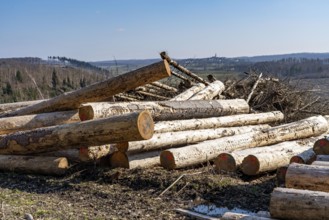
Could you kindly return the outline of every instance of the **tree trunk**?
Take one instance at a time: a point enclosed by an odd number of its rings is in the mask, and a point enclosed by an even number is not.
[[[134,97],[127,96],[129,95],[125,93],[121,93],[119,94],[114,95],[115,98],[117,98],[121,99],[125,101],[138,101],[141,99],[137,99]]]
[[[201,91],[205,88],[205,85],[201,83],[199,83],[195,85],[181,93],[176,96],[169,101],[185,101],[189,99],[194,95]]]
[[[315,160],[318,161],[329,161],[329,155],[317,155]]]
[[[219,219],[224,220],[275,220],[274,218],[270,218],[258,216],[251,215],[238,213],[228,212],[227,212]]]
[[[234,150],[256,147],[273,144],[290,140],[294,140],[319,135],[327,131],[328,129],[328,122],[323,116],[316,116],[281,126],[271,128],[267,130],[251,132],[230,137],[226,137],[218,139],[206,141],[196,144],[176,149],[166,150],[161,153],[160,158],[161,164],[164,168],[169,169],[181,168],[206,162],[215,158],[222,152],[230,152]]]
[[[67,159],[63,157],[45,157],[37,156],[5,155],[0,155],[0,170],[4,171],[15,172],[30,174],[57,175],[64,175],[69,166]]]
[[[225,90],[225,85],[220,81],[214,81],[202,90],[194,95],[188,100],[211,100],[216,96],[221,93]]]
[[[329,137],[326,137],[322,138],[316,141],[313,148],[314,152],[318,155],[318,154],[323,155],[329,155]]]
[[[138,154],[132,155],[128,155],[129,164],[129,168],[132,169],[139,167],[142,168],[149,168],[157,166],[160,166],[160,155],[161,151],[148,151],[150,152],[146,152]]]
[[[32,114],[39,113],[56,111],[63,110],[68,110],[77,109],[82,103],[100,101],[116,94],[130,90],[142,85],[153,82],[166,77],[170,76],[170,67],[166,61],[160,61],[160,62],[126,73],[109,79],[102,82],[96,83],[78,90],[68,93],[63,94],[43,102],[30,106],[21,109],[16,111],[11,112],[6,116],[11,116]]]
[[[327,161],[314,161],[314,163],[313,161],[311,165],[318,166],[322,166],[329,167],[329,162]]]
[[[310,164],[315,160],[316,156],[316,155],[313,149],[309,149],[299,154],[294,156],[290,159],[290,163],[295,163],[306,164]]]
[[[70,111],[58,112],[49,113],[45,113],[33,115],[17,116],[12,117],[0,118],[0,134],[6,134],[11,133],[17,131],[25,130],[29,130],[42,127],[55,126],[53,125],[67,124],[80,121],[78,110],[74,110]]]
[[[329,167],[310,165],[298,164],[294,163],[289,165],[286,176],[286,187],[291,188],[301,189],[305,189],[319,191],[329,192]]]
[[[255,126],[236,127],[226,128],[206,129],[194,131],[195,130],[189,131],[183,131],[162,133],[158,133],[154,134],[152,138],[148,140],[142,141],[138,141],[130,142],[128,150],[129,152],[134,153],[152,150],[164,149],[186,145],[204,141],[209,140],[216,139],[227,136],[232,136],[238,134],[260,130],[264,129],[268,129],[270,127],[267,125],[253,125]]]
[[[279,111],[273,111],[273,112],[250,114],[246,114],[225,116],[213,118],[193,119],[184,120],[168,121],[160,121],[155,124],[155,132],[158,133],[189,130],[206,129],[225,127],[230,127],[251,125],[272,123],[279,122],[284,119],[284,115]]]
[[[91,119],[104,118],[115,115],[119,115],[131,112],[139,112],[145,110],[149,110],[156,121],[171,120],[175,120],[197,118],[217,117],[227,115],[247,113],[249,112],[249,107],[244,99],[234,99],[232,100],[213,100],[209,101],[205,100],[183,101],[179,102],[172,101],[152,102],[135,102],[113,103],[108,103],[104,102],[100,103],[88,103],[83,105],[79,110],[79,116],[82,121]]]
[[[255,175],[266,172],[275,170],[278,168],[289,164],[290,160],[293,155],[298,154],[305,151],[306,150],[311,149],[312,146],[307,146],[301,147],[300,145],[296,144],[295,145],[289,146],[288,146],[280,151],[275,151],[266,153],[258,153],[251,155],[249,155],[243,159],[241,166],[241,169],[244,174],[252,176]]]
[[[271,195],[270,206],[270,212],[272,217],[280,219],[301,220],[321,220],[328,219],[329,201],[329,193],[305,190],[292,189],[284,188],[275,188]]]
[[[157,87],[171,92],[175,92],[175,93],[179,91],[175,88],[171,86],[158,82],[154,82],[150,83],[150,84]]]
[[[33,101],[26,101],[20,102],[8,103],[0,104],[0,114],[5,113],[25,107],[30,106],[44,101],[46,100],[35,100]]]
[[[128,142],[121,142],[123,143],[118,143],[105,145],[88,147],[81,147],[79,151],[79,157],[81,161],[95,161],[103,157],[113,153],[117,151],[126,152],[128,149]]]
[[[148,139],[152,138],[154,126],[151,114],[145,111],[138,113],[134,113],[103,119],[75,123],[57,126],[48,127],[25,131],[18,132],[4,136],[0,141],[0,154],[23,154],[43,152],[52,151],[71,148],[75,148],[122,142]]]

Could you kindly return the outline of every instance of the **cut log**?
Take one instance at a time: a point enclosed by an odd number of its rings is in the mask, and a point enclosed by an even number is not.
[[[289,152],[291,148],[298,148],[298,149],[304,146],[309,146],[313,145],[314,141],[314,138],[306,138],[308,139],[304,139],[295,141],[288,141],[281,143],[268,146],[252,148],[243,150],[239,150],[231,152],[232,153],[226,152],[222,153],[217,156],[214,161],[215,165],[215,169],[218,171],[234,172],[235,171],[241,166],[243,159],[244,159],[249,155],[253,155],[257,156],[259,154],[271,154],[277,152],[288,151]]]
[[[183,101],[179,102],[173,101],[151,102],[135,102],[113,103],[101,102],[103,103],[88,103],[83,105],[79,110],[79,116],[82,121],[91,119],[104,118],[115,115],[119,115],[131,112],[139,112],[145,110],[149,110],[156,121],[171,120],[175,120],[197,118],[217,117],[227,115],[249,113],[249,107],[245,100],[241,99],[234,99],[232,100],[213,100],[209,101],[205,100]]]
[[[0,134],[6,134],[11,133],[17,131],[26,130],[30,130],[35,128],[46,127],[55,125],[66,124],[80,121],[78,110],[73,110],[71,111],[57,112],[32,115],[20,116],[8,117],[4,118],[0,118]]]
[[[118,151],[115,152],[109,155],[108,160],[108,162],[111,168],[129,168],[129,161],[127,156],[126,153]],[[103,158],[106,159],[107,157]]]
[[[230,137],[226,137],[218,139],[206,141],[197,144],[179,148],[177,149],[166,150],[161,153],[160,160],[162,166],[167,169],[172,169],[186,167],[206,162],[212,160],[222,152],[230,152],[234,150],[256,147],[278,143],[290,140],[294,140],[322,134],[328,130],[328,122],[323,116],[315,116],[285,125],[271,128],[267,130],[251,132]]]
[[[201,83],[199,83],[195,85],[181,93],[170,100],[171,101],[185,101],[189,99],[194,95],[201,91],[205,88],[205,85]]]
[[[197,81],[202,83],[206,85],[209,85],[209,83],[207,82],[202,78],[197,75],[198,74],[193,73],[184,67],[180,65],[175,61],[170,58],[167,54],[167,53],[163,51],[163,52],[160,53],[161,58],[164,60],[168,61],[168,63],[183,73],[184,73]]]
[[[137,99],[135,97],[131,97],[129,96],[125,93],[121,93],[113,96],[116,98],[119,98],[126,101],[139,101],[140,99],[141,98]]]
[[[118,116],[114,116],[110,118],[81,122],[63,125],[42,128],[26,131],[22,131],[7,135],[2,137],[0,141],[0,154],[23,154],[43,152],[72,148],[76,148],[90,146],[101,145],[105,144],[149,139],[152,138],[154,126],[151,114],[145,111],[138,113],[134,113]]]
[[[286,176],[286,187],[291,188],[301,189],[305,189],[319,191],[329,192],[329,167],[311,165],[307,165],[293,163],[289,165]]]
[[[76,162],[80,162],[79,154],[79,150],[77,149],[68,149],[66,150],[62,150],[49,152],[34,154],[29,154],[28,156],[48,157],[64,157],[68,159],[70,161]]]
[[[35,100],[33,101],[26,101],[20,102],[8,103],[0,104],[0,113],[10,112],[10,111],[19,109],[25,107],[30,106],[44,101],[46,100]]]
[[[271,195],[270,206],[270,213],[273,218],[283,219],[300,220],[321,220],[328,219],[329,201],[329,193],[323,192],[305,190],[282,188],[275,188]]]
[[[152,138],[148,140],[142,141],[138,141],[130,142],[129,145],[128,152],[135,153],[152,150],[163,149],[191,144],[208,140],[216,139],[221,137],[230,136],[238,134],[250,132],[264,129],[268,129],[270,127],[267,125],[253,125],[255,126],[234,127],[228,128],[206,129],[199,130],[195,131],[183,131],[162,133],[158,133],[154,134]]]
[[[314,152],[318,155],[318,154],[325,155],[329,155],[329,137],[326,137],[322,138],[316,141],[313,148]]]
[[[227,212],[219,219],[224,220],[275,220],[274,218],[260,217],[262,216],[251,215],[239,213],[229,212]]]
[[[285,181],[286,173],[288,168],[288,164],[287,166],[283,166],[278,168],[276,174],[276,182],[277,186],[285,186]]]
[[[103,157],[113,153],[117,151],[126,152],[128,149],[128,142],[123,142],[121,143],[111,144],[99,146],[85,147],[80,148],[79,151],[79,157],[81,161],[90,161],[94,160],[95,161]]]
[[[329,155],[317,155],[315,160],[318,161],[329,161]]]
[[[311,165],[318,166],[322,166],[329,167],[329,162],[327,161],[313,161]]]
[[[194,95],[188,100],[211,100],[216,96],[223,92],[225,89],[225,85],[220,81],[214,81],[202,90]]]
[[[203,220],[220,220],[219,218],[213,217],[206,215],[201,214],[199,213],[184,209],[178,208],[174,210],[179,213],[180,213],[180,214],[188,217],[188,219]]]
[[[4,171],[17,172],[31,174],[55,175],[64,175],[67,170],[69,166],[67,159],[63,157],[42,157],[38,156],[4,155],[0,155],[0,170]]]
[[[172,70],[171,73],[172,75],[178,78],[183,80],[183,81],[189,85],[194,85],[194,84],[191,80],[184,76]]]
[[[164,96],[158,95],[153,93],[142,91],[137,91],[135,92],[146,96],[147,96],[155,98],[158,100],[169,100],[169,98]]]
[[[295,163],[306,164],[310,164],[315,160],[316,156],[316,155],[313,149],[309,149],[305,151],[300,153],[300,154],[294,156],[290,159],[290,163]]]
[[[157,166],[160,166],[160,155],[161,151],[148,151],[150,152],[146,152],[138,154],[132,155],[128,155],[129,164],[129,168],[132,169],[139,167],[142,168],[149,168]]]
[[[249,155],[243,159],[241,166],[241,169],[244,174],[252,176],[255,175],[266,172],[275,170],[280,167],[288,165],[290,161],[291,157],[304,151],[312,148],[312,145],[308,146],[302,147],[297,144],[293,144],[292,146],[288,146],[285,148],[279,151],[256,153],[258,154]],[[286,144],[288,142],[286,142],[282,144]]]
[[[284,119],[284,115],[279,111],[275,111],[271,112],[263,113],[234,115],[226,116],[209,118],[197,119],[179,120],[173,121],[160,121],[155,124],[155,132],[160,133],[178,131],[190,130],[203,129],[207,129],[225,127],[245,126],[248,125],[265,124],[279,122]]]
[[[77,109],[82,103],[100,101],[113,95],[133,89],[139,86],[159,80],[166,77],[170,76],[170,68],[167,61],[160,61],[160,62],[120,75],[116,77],[111,78],[102,82],[96,83],[78,90],[68,93],[63,94],[43,102],[30,106],[23,108],[19,110],[8,113],[7,116],[25,115],[30,114],[49,112],[57,111],[62,110],[70,110]]]
[[[158,82],[154,82],[150,83],[150,84],[157,87],[171,92],[175,92],[175,93],[179,91],[175,88],[171,86]]]

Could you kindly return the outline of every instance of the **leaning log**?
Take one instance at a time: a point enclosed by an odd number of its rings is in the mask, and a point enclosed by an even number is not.
[[[328,219],[329,201],[329,193],[324,192],[304,190],[284,188],[275,188],[271,195],[270,206],[270,213],[273,218],[283,219],[300,220],[321,220]]]
[[[208,140],[217,139],[221,137],[230,136],[238,134],[267,129],[270,127],[267,125],[253,125],[255,126],[233,127],[227,128],[205,129],[194,131],[195,130],[189,131],[183,131],[162,133],[158,133],[154,134],[152,138],[148,140],[130,142],[129,145],[128,152],[135,153],[152,150],[164,149],[186,145],[204,141]]]
[[[293,156],[290,160],[290,163],[297,163],[306,164],[310,164],[315,160],[316,156],[316,155],[313,149],[311,149],[313,148],[309,149],[305,151]]]
[[[102,82],[96,83],[78,90],[68,93],[63,94],[53,98],[34,105],[23,108],[19,110],[8,113],[7,116],[25,115],[30,114],[49,112],[63,110],[70,110],[77,109],[83,103],[100,101],[113,95],[133,89],[139,86],[159,80],[166,77],[170,76],[170,68],[167,61],[160,61],[160,62],[126,73],[109,79]]]
[[[152,137],[154,126],[152,116],[147,112],[145,111],[140,113],[134,113],[103,119],[75,123],[49,127],[40,128],[27,131],[22,131],[2,136],[0,143],[0,154],[23,154],[53,151],[63,149],[100,145],[111,143],[125,142],[130,141],[150,139]]]
[[[63,157],[50,157],[32,156],[10,155],[0,155],[0,170],[5,171],[14,172],[18,172],[26,174],[32,174],[55,175],[64,175],[67,170],[68,170],[69,166],[67,159]]]
[[[0,134],[6,134],[11,133],[17,131],[25,130],[29,130],[42,127],[54,126],[55,125],[66,124],[80,121],[78,110],[73,110],[69,111],[57,112],[50,113],[46,113],[31,115],[18,116],[10,117],[0,118]]]
[[[244,174],[252,176],[255,175],[266,172],[275,170],[278,168],[289,164],[290,160],[293,155],[298,154],[312,148],[312,145],[308,146],[302,147],[297,144],[290,146],[288,146],[280,151],[266,152],[258,153],[249,155],[243,159],[242,163],[240,168]]]
[[[170,100],[171,101],[185,101],[192,97],[194,95],[201,91],[205,88],[205,85],[201,83],[199,83],[195,85],[181,93]]]
[[[314,147],[313,148],[314,152],[318,155],[318,154],[325,155],[329,155],[329,136],[327,137],[325,137],[318,140],[314,143]]]
[[[307,165],[293,163],[289,165],[286,175],[286,187],[291,188],[301,189],[305,189],[319,191],[329,192],[329,167],[311,165]]]
[[[220,81],[215,81],[213,82],[207,86],[202,90],[194,95],[190,98],[188,99],[191,100],[211,100],[216,96],[222,93],[225,89],[225,85]]]
[[[328,130],[328,122],[323,116],[315,116],[281,126],[271,128],[267,130],[251,132],[230,137],[226,137],[218,139],[206,141],[197,144],[170,150],[163,151],[160,156],[161,165],[167,169],[172,169],[186,167],[206,162],[212,160],[222,152],[230,152],[234,150],[256,147],[278,143],[285,141],[305,138],[322,134]]]
[[[274,123],[282,121],[284,119],[284,115],[279,111],[274,111],[272,112],[261,113],[249,114],[243,114],[226,116],[218,117],[207,118],[197,119],[179,120],[169,121],[160,121],[155,124],[155,132],[160,133],[178,131],[190,130],[203,129],[207,129],[225,127],[230,127],[251,125],[262,124]]]
[[[209,101],[205,100],[181,101],[180,102],[174,101],[146,102],[135,102],[113,103],[102,102],[98,103],[85,103],[79,110],[79,116],[82,121],[91,119],[104,118],[115,115],[119,115],[131,112],[139,112],[145,110],[149,110],[156,121],[171,120],[176,120],[196,118],[218,117],[228,115],[248,113],[249,111],[249,106],[244,99],[235,99],[231,100],[213,100]]]
[[[329,155],[317,155],[315,161],[329,161]]]
[[[263,217],[255,215],[244,214],[240,213],[229,212],[225,212],[223,216],[219,219],[224,220],[276,220],[273,218]]]

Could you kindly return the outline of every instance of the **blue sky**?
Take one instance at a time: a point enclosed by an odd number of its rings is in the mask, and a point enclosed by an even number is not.
[[[63,56],[88,61],[119,59],[132,59],[159,58],[158,53],[165,50],[173,57],[178,58],[193,57],[197,58],[213,56],[213,55],[231,57],[306,52],[329,52],[329,1],[325,0],[175,0],[83,0],[0,0],[0,57],[20,57],[31,56],[45,58],[49,56]]]

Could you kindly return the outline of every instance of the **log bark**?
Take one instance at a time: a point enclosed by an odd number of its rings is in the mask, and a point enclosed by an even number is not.
[[[307,165],[293,163],[289,165],[286,176],[286,187],[291,188],[301,189],[305,189],[319,191],[329,192],[329,167],[311,165]]]
[[[62,110],[70,110],[77,109],[82,103],[100,101],[106,98],[122,92],[130,90],[142,85],[156,81],[166,77],[170,76],[170,68],[167,61],[160,61],[160,62],[126,73],[109,79],[102,82],[96,83],[78,90],[68,93],[63,94],[43,102],[30,106],[21,109],[16,111],[11,112],[6,116],[11,116],[32,114],[39,113],[50,112]]]
[[[195,85],[181,93],[176,96],[169,101],[185,101],[189,99],[194,95],[201,91],[205,88],[205,85],[201,83],[199,83]]]
[[[328,219],[329,201],[329,193],[324,192],[304,190],[283,188],[275,188],[271,195],[270,206],[270,213],[273,218],[283,219],[300,220],[321,220]]]
[[[314,152],[318,155],[318,154],[323,155],[329,155],[329,137],[326,137],[322,138],[318,140],[314,143],[314,147],[313,148]]]
[[[154,82],[150,83],[150,84],[157,87],[171,92],[175,92],[175,93],[179,91],[175,88],[171,86],[158,82]]]
[[[241,169],[244,174],[252,176],[262,173],[275,170],[278,168],[289,164],[291,157],[296,154],[303,152],[306,150],[311,149],[312,146],[308,146],[302,147],[297,144],[294,145],[290,146],[289,146],[279,151],[268,152],[268,153],[265,152],[249,155],[243,159],[241,166]]]
[[[194,95],[190,98],[188,99],[191,100],[211,100],[216,96],[223,92],[225,89],[225,85],[220,81],[215,81],[213,82],[207,86],[202,90]]]
[[[44,157],[38,156],[4,155],[0,155],[0,170],[5,171],[13,172],[17,172],[29,174],[55,175],[64,175],[67,170],[68,170],[69,166],[67,159],[63,157]]]
[[[227,128],[205,129],[194,131],[182,131],[174,132],[160,133],[154,134],[152,138],[148,140],[142,141],[138,141],[130,142],[129,145],[128,152],[135,153],[152,150],[164,149],[181,146],[218,138],[228,136],[260,130],[264,129],[268,129],[270,127],[267,125],[255,125],[253,126],[235,127]]]
[[[36,128],[45,127],[63,124],[67,124],[80,121],[78,110],[74,110],[70,111],[58,112],[49,113],[45,113],[33,115],[17,116],[12,117],[0,118],[0,134],[6,134],[11,133],[17,131],[27,130],[31,130]]]
[[[311,165],[318,166],[322,166],[329,167],[329,162],[327,161],[313,161]]]
[[[209,85],[209,83],[204,80],[204,79],[200,77],[196,74],[190,71],[184,67],[180,65],[175,61],[170,58],[167,54],[166,52],[161,52],[160,55],[161,56],[163,60],[165,60],[171,65],[180,71],[184,73],[197,81],[202,83],[206,85]]]
[[[179,120],[173,121],[160,121],[155,124],[155,132],[160,133],[178,131],[190,130],[203,129],[207,129],[225,127],[245,126],[248,125],[265,124],[279,122],[284,119],[284,115],[279,111],[274,111],[272,112],[261,113],[251,114],[246,114],[234,115],[218,117],[198,119]]]
[[[258,216],[245,214],[229,212],[227,212],[219,219],[224,220],[275,220],[274,218],[270,218]]]
[[[216,117],[235,114],[249,113],[249,105],[247,105],[246,101],[242,99],[234,99],[232,100],[213,100],[209,101],[205,100],[183,101],[179,102],[173,101],[151,102],[135,102],[113,103],[108,103],[104,102],[100,103],[86,103],[79,110],[79,116],[82,121],[86,120],[110,117],[114,115],[119,115],[131,112],[139,112],[145,110],[150,111],[155,121],[188,119],[195,118],[201,118]]]
[[[23,154],[43,152],[72,148],[100,145],[111,143],[125,142],[130,141],[149,139],[152,138],[154,126],[150,113],[144,111],[139,113],[134,113],[118,116],[114,116],[110,118],[81,122],[63,125],[42,128],[26,131],[22,131],[7,135],[2,137],[0,141],[0,154]]]
[[[95,161],[100,159],[101,158],[113,153],[117,151],[126,152],[128,149],[128,142],[124,142],[120,143],[112,144],[98,146],[86,147],[81,147],[79,150],[79,159],[82,161]]]
[[[310,164],[315,160],[316,156],[316,155],[313,149],[309,149],[305,151],[300,153],[300,154],[294,156],[290,159],[290,163],[295,163],[306,164]]]
[[[329,155],[317,155],[315,160],[318,161],[329,161]]]
[[[285,125],[276,127],[263,131],[257,131],[213,140],[206,141],[196,144],[176,149],[166,150],[161,153],[160,157],[161,165],[167,169],[172,169],[186,167],[206,162],[207,161],[212,160],[222,152],[230,152],[234,150],[256,147],[278,143],[290,140],[294,140],[322,134],[328,130],[328,122],[323,116],[315,116]]]
[[[0,104],[0,114],[12,111],[12,110],[16,110],[21,108],[29,106],[45,101],[46,100],[35,100],[33,101],[26,101],[20,102],[8,103]]]
[[[146,152],[138,154],[132,155],[128,155],[129,167],[131,169],[138,168],[136,167],[143,168],[149,168],[157,166],[160,166],[160,155],[161,151],[148,151],[150,152]]]

